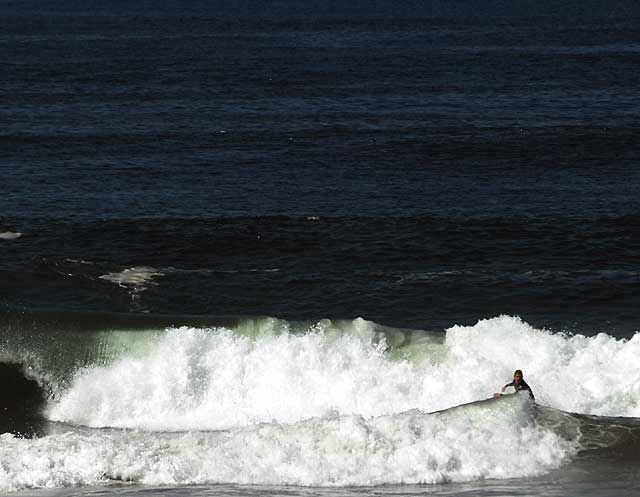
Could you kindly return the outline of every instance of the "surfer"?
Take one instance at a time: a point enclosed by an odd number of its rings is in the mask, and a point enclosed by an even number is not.
[[[521,370],[516,370],[514,373],[514,380],[507,384],[502,387],[501,392],[503,392],[509,387],[515,387],[516,392],[524,390],[528,391],[531,399],[535,400],[533,393],[529,385],[525,382],[523,378],[523,374]],[[498,397],[502,395],[502,393],[497,393],[493,396]]]

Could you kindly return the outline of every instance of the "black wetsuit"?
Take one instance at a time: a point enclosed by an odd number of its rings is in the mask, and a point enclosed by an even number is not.
[[[527,383],[526,383],[523,378],[517,385],[515,381],[515,380],[510,383],[506,384],[504,388],[510,387],[514,387],[516,390],[516,392],[524,390],[528,391],[531,399],[535,401],[535,398],[531,389]]]

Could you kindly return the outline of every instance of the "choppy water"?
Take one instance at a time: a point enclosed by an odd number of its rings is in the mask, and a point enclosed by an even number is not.
[[[165,5],[159,12],[91,11],[66,3],[51,17],[24,4],[18,11],[2,5],[0,21],[0,176],[0,372],[5,390],[0,443],[0,492],[58,495],[120,494],[223,495],[637,495],[640,403],[638,356],[640,180],[638,174],[640,23],[633,15],[598,17],[411,17],[321,16],[305,10],[302,17],[223,16],[199,6],[188,12]],[[487,400],[517,369],[523,368],[538,404],[516,397]]]

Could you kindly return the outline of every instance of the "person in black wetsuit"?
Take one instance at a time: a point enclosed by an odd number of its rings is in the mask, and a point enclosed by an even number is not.
[[[535,400],[533,393],[529,385],[525,382],[523,378],[523,374],[521,370],[516,370],[514,373],[514,380],[507,384],[502,387],[501,392],[503,392],[509,387],[515,387],[516,392],[524,390],[528,391],[531,399]],[[502,395],[502,393],[494,394],[494,397],[498,397]]]

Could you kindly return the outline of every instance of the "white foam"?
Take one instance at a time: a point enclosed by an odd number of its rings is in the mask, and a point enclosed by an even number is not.
[[[427,414],[417,410],[369,419],[359,415],[343,416],[332,414],[292,424],[270,423],[216,432],[156,433],[137,431],[105,430],[74,432],[30,440],[19,439],[8,435],[0,436],[0,490],[9,491],[32,487],[53,487],[99,483],[109,478],[153,485],[226,483],[330,486],[427,483],[532,476],[559,466],[575,451],[573,444],[533,424],[527,396],[512,396],[457,408],[441,413]]]
[[[13,240],[21,237],[23,233],[17,232],[12,232],[9,231],[5,232],[0,232],[0,240]]]
[[[527,381],[533,389],[539,402],[566,411],[606,416],[621,416],[640,417],[640,347],[640,334],[636,333],[630,340],[618,339],[602,333],[594,337],[560,334],[534,328],[518,318],[503,316],[488,320],[483,320],[471,327],[456,326],[448,330],[446,343],[450,353],[482,382],[497,381],[496,371],[508,379],[514,369],[523,369]]]
[[[162,276],[165,274],[154,268],[142,266],[124,269],[123,271],[101,275],[100,278],[117,284],[123,286],[142,287],[148,283],[154,278],[158,276]]]
[[[640,334],[628,341],[615,339],[603,334],[595,337],[567,336],[535,329],[519,319],[503,316],[468,327],[454,327],[447,331],[445,343],[421,342],[406,348],[408,360],[397,351],[389,352],[384,341],[379,341],[372,323],[356,319],[348,329],[325,320],[301,334],[289,333],[285,327],[274,333],[249,333],[223,329],[177,328],[153,335],[153,342],[108,364],[79,370],[67,390],[59,391],[47,411],[49,419],[94,427],[122,427],[149,430],[215,430],[274,421],[290,423],[334,411],[342,415],[380,416],[417,408],[434,411],[486,398],[511,379],[514,368],[522,369],[539,402],[561,410],[609,416],[640,416],[640,366],[637,359],[640,353]]]
[[[48,414],[50,419],[95,427],[110,426],[158,430],[219,429],[269,421],[291,422],[322,415],[331,410],[346,414],[378,415],[413,408],[421,387],[410,383],[415,379],[414,365],[406,361],[395,361],[385,357],[384,344],[375,344],[370,323],[357,319],[350,333],[345,333],[324,321],[301,336],[281,330],[268,335],[263,329],[258,336],[239,334],[227,329],[204,329],[184,327],[169,330],[159,338],[154,347],[142,354],[126,356],[107,366],[84,369],[78,372],[70,389],[61,394],[58,401],[51,405]]]
[[[110,478],[148,484],[204,484],[215,483],[317,485],[326,486],[425,483],[533,476],[562,465],[576,452],[578,440],[564,440],[570,432],[536,421],[526,394],[450,407],[488,397],[510,379],[514,369],[521,367],[539,402],[563,410],[611,416],[638,416],[640,334],[623,341],[604,334],[591,337],[565,335],[534,328],[518,318],[503,316],[449,329],[444,340],[430,339],[431,335],[412,332],[410,341],[396,339],[401,330],[385,330],[390,340],[404,345],[392,351],[380,337],[381,327],[360,319],[349,322],[323,321],[293,333],[288,322],[268,319],[241,322],[236,329],[187,327],[108,336],[127,341],[110,360],[78,371],[67,387],[59,387],[47,410],[48,418],[83,426],[120,428],[99,430],[69,427],[69,432],[26,441],[5,434],[0,441],[0,492],[31,487],[96,484]]]

